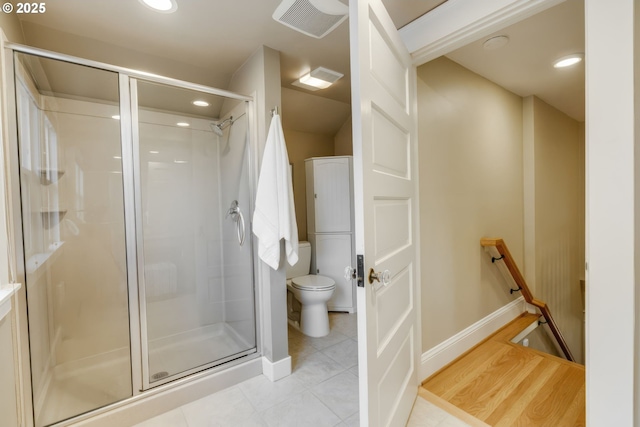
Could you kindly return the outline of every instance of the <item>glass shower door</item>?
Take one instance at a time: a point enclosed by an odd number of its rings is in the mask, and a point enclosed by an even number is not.
[[[130,355],[129,312],[120,123],[116,118],[119,113],[119,87],[117,73],[16,52],[14,62],[24,260],[24,270],[27,300],[33,405],[36,427],[46,426],[132,396],[132,375]]]
[[[253,267],[249,222],[250,203],[246,107],[245,103],[189,90],[136,80],[131,85],[132,96],[139,106],[133,116],[137,125],[137,139],[134,132],[134,152],[139,188],[137,214],[139,272],[143,349],[143,380],[145,389],[225,362],[256,351]],[[206,101],[209,106],[194,106],[194,100]]]

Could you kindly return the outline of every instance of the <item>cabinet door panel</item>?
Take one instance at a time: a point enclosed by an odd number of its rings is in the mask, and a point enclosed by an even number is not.
[[[314,161],[314,168],[315,218],[315,232],[320,233],[350,232],[351,226],[351,211],[350,166],[347,158]]]

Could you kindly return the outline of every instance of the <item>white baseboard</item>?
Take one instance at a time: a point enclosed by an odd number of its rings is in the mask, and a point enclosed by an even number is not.
[[[420,380],[424,380],[474,346],[511,321],[526,310],[526,303],[522,296],[499,309],[477,322],[422,354],[419,372]]]
[[[290,356],[289,356],[276,362],[272,362],[265,357],[262,357],[262,361],[263,373],[271,382],[276,381],[290,375],[292,371],[292,360]]]

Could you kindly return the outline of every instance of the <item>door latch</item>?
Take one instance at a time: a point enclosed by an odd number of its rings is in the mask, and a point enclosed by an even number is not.
[[[357,273],[356,271],[357,279],[357,286],[360,287],[364,287],[365,283],[364,282],[365,271],[364,264],[364,256],[362,255],[357,255]]]

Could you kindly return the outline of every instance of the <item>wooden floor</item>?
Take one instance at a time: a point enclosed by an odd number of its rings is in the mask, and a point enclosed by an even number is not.
[[[491,426],[563,427],[585,426],[585,375],[584,366],[515,344],[509,341],[539,317],[526,313],[423,382],[422,387],[456,407]]]

